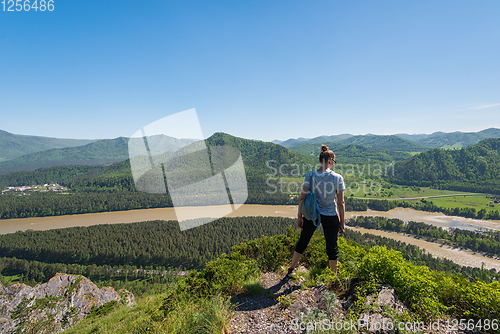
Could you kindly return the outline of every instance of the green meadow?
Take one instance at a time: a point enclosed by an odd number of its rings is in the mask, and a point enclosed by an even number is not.
[[[500,204],[493,202],[496,200],[500,200],[500,196],[474,195],[476,196],[458,196],[450,197],[434,198],[430,199],[434,204],[441,207],[453,209],[458,207],[459,208],[475,208],[477,212],[482,209],[489,211],[500,210]]]
[[[464,192],[439,189],[428,187],[406,186],[396,185],[384,182],[380,186],[381,189],[373,198],[394,199],[413,198],[434,196],[447,195],[459,195],[464,194]],[[354,195],[354,197],[362,197],[358,196]]]

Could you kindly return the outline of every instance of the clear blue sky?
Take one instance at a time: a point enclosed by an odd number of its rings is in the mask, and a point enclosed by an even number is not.
[[[205,138],[219,131],[246,138],[268,140],[347,133],[358,134],[431,133],[437,131],[476,131],[500,125],[500,0],[382,1],[320,1],[201,1],[55,0],[55,10],[51,12],[12,12],[0,11],[0,129],[13,133],[68,138],[112,138],[131,135],[141,127],[171,114],[196,107]]]

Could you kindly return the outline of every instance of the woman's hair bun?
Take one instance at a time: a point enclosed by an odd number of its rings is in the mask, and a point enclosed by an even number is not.
[[[328,151],[328,146],[326,145],[322,145],[321,150],[323,152]]]

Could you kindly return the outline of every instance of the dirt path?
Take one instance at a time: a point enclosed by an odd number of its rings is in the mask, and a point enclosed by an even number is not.
[[[243,296],[237,297],[232,301],[236,306],[233,319],[230,322],[230,333],[262,334],[281,333],[301,333],[301,330],[294,330],[292,320],[299,318],[299,312],[307,313],[319,304],[322,296],[326,290],[326,286],[312,288],[307,290],[300,290],[300,286],[303,280],[283,280],[284,275],[281,276],[274,272],[269,272],[262,275],[261,280],[264,287],[270,291],[269,296],[263,294],[251,296]],[[293,302],[291,306],[283,308],[278,299],[281,296]]]
[[[473,193],[467,193],[465,194],[455,194],[443,195],[425,196],[421,197],[405,198],[387,199],[388,200],[414,200],[430,198],[452,197],[467,196],[487,195],[489,194]]]

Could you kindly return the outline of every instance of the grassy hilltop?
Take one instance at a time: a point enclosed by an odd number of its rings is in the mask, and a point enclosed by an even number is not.
[[[371,244],[362,245],[351,240],[339,239],[340,257],[339,275],[334,277],[328,268],[328,260],[324,251],[324,237],[316,232],[302,260],[305,270],[298,272],[292,280],[292,286],[300,287],[298,294],[287,290],[276,293],[262,286],[261,274],[274,272],[283,275],[299,233],[290,229],[286,234],[249,241],[233,247],[231,252],[209,262],[202,270],[190,272],[189,276],[173,285],[164,293],[144,298],[133,308],[121,307],[100,318],[86,319],[67,333],[111,332],[124,333],[146,332],[153,333],[229,333],[235,305],[230,302],[236,297],[254,300],[268,299],[270,305],[278,305],[281,313],[296,307],[297,295],[314,293],[321,301],[316,309],[302,315],[300,319],[311,323],[331,319],[336,322],[356,321],[364,314],[379,314],[395,323],[427,323],[438,320],[444,321],[456,318],[483,324],[487,318],[488,328],[484,327],[483,332],[498,332],[498,324],[490,319],[498,319],[500,307],[500,284],[496,281],[469,280],[460,274],[433,270],[406,259],[400,252]],[[398,311],[388,308],[379,309],[369,301],[383,285],[390,285],[399,299],[405,304],[406,308]],[[370,239],[369,235],[363,236],[354,234],[348,238],[360,240]],[[332,330],[318,330],[314,333],[338,333]],[[267,320],[266,327],[273,326],[272,320]],[[346,303],[347,309],[341,307],[339,303]],[[266,306],[260,311],[265,312],[270,306]],[[357,331],[343,331],[348,334]],[[418,258],[418,251],[413,258]],[[288,329],[292,325],[289,320]]]

